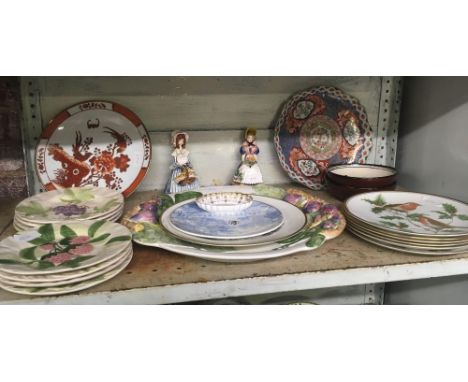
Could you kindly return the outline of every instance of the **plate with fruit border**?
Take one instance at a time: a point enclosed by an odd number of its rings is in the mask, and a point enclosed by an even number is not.
[[[323,245],[327,240],[331,240],[341,234],[346,225],[345,219],[336,206],[317,198],[309,192],[296,188],[283,188],[263,185],[255,186],[236,186],[212,187],[201,189],[199,193],[193,191],[172,196],[160,194],[156,195],[154,199],[141,203],[125,215],[122,222],[134,232],[132,240],[142,245],[157,247],[181,254],[214,261],[233,262],[256,261],[285,256],[295,253],[314,249]],[[161,216],[165,210],[173,205],[209,192],[240,192],[280,199],[292,204],[303,211],[307,217],[307,223],[299,232],[285,239],[261,246],[237,247],[221,247],[209,246],[192,243],[178,239],[167,233],[159,223]],[[316,208],[317,201],[321,206]]]

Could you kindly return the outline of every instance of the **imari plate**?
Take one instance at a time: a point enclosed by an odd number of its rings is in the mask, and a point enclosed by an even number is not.
[[[160,224],[160,219],[165,210],[178,202],[197,197],[194,193],[175,195],[175,201],[167,195],[159,195],[154,200],[147,203],[142,203],[140,207],[147,212],[148,205],[153,206],[150,213],[143,215],[137,211],[132,211],[122,219],[135,232],[133,240],[142,245],[158,247],[177,253],[214,261],[231,262],[257,261],[284,256],[320,247],[327,241],[339,236],[345,228],[346,222],[343,216],[335,206],[315,197],[309,193],[296,188],[283,189],[278,187],[260,185],[258,186],[242,186],[242,192],[268,198],[274,198],[284,201],[301,210],[307,220],[306,224],[294,234],[286,238],[265,245],[241,247],[221,247],[201,245],[185,240],[181,240],[168,233]],[[200,191],[205,192],[236,192],[239,188],[233,187],[219,187]],[[135,221],[130,217],[135,216]]]
[[[75,220],[89,220],[104,217],[113,216],[122,209],[124,202],[123,197],[118,191],[90,186],[72,188],[63,189],[40,193],[26,199],[19,203],[15,210],[15,220],[21,224],[36,224]]]
[[[131,235],[127,228],[119,224],[103,221],[87,222],[60,224],[45,224],[34,230],[24,231],[0,241],[0,272],[25,275],[34,275],[58,273],[89,267],[111,259],[120,254],[123,249],[128,247],[131,240]]]
[[[36,151],[36,168],[39,179],[46,190],[52,190],[58,186],[67,188],[74,186],[92,185],[116,190],[127,196],[133,192],[142,180],[147,172],[151,157],[151,145],[149,136],[142,122],[133,112],[121,105],[112,102],[102,101],[88,101],[73,106],[62,112],[49,122],[48,126],[43,130]]]
[[[468,238],[468,205],[459,201],[439,196],[419,193],[391,191],[383,191],[360,194],[349,198],[346,202],[346,210],[351,216],[368,225],[391,232],[398,232],[402,237],[411,236],[443,238]]]
[[[298,93],[292,96],[283,108],[275,127],[275,146],[281,165],[291,178],[303,184],[312,189],[318,190],[324,188],[325,172],[329,165],[349,163],[364,163],[372,148],[372,131],[368,121],[366,111],[359,101],[336,88],[322,86]]]

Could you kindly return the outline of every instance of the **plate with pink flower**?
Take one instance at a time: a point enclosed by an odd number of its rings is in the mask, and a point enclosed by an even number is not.
[[[27,287],[8,285],[1,281],[0,282],[0,287],[10,292],[26,295],[35,296],[46,296],[66,294],[76,292],[93,287],[94,286],[105,282],[116,276],[126,268],[132,259],[132,253],[123,259],[116,265],[112,266],[110,270],[89,279],[85,279],[82,281],[77,281],[64,285]]]
[[[137,115],[125,107],[114,102],[102,101],[88,101],[74,105],[63,111],[50,121],[47,127],[43,130],[36,151],[36,172],[45,190],[52,190],[58,187],[68,188],[89,185],[108,188],[121,192],[125,196],[130,195],[137,187],[146,175],[150,163],[152,150],[149,135],[142,122]]]
[[[0,272],[24,275],[42,275],[69,272],[88,267],[107,261],[117,256],[131,244],[131,234],[129,230],[120,224],[99,220],[82,222],[45,224],[34,230],[24,231],[0,241]]]

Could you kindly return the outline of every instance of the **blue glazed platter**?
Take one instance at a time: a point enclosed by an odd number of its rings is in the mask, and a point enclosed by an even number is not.
[[[169,220],[174,227],[184,233],[194,236],[215,239],[239,239],[250,238],[267,234],[280,228],[284,221],[284,217],[280,210],[264,202],[255,200],[250,207],[234,215],[224,216],[217,215],[204,210],[197,206],[196,202],[194,201],[182,205],[172,211],[169,216]]]

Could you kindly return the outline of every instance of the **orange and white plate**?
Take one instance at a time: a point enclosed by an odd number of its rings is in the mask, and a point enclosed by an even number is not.
[[[151,142],[147,131],[138,116],[125,107],[114,102],[102,101],[87,101],[73,106],[63,111],[50,121],[47,127],[43,130],[36,151],[36,168],[37,174],[45,190],[52,190],[58,187],[64,188],[91,185],[98,187],[106,187],[120,192],[125,196],[130,195],[137,187],[143,179],[147,172],[151,158]]]

